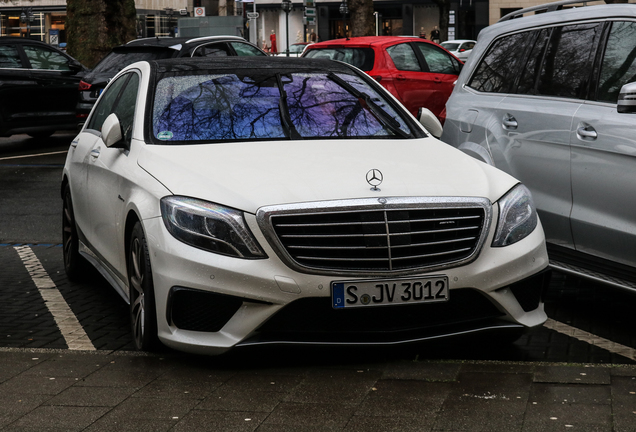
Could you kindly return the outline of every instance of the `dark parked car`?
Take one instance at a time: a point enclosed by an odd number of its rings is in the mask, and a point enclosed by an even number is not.
[[[57,130],[76,129],[75,107],[77,99],[77,87],[87,68],[65,53],[51,46],[41,42],[24,38],[10,37],[0,37],[0,136],[8,136],[19,133],[26,133],[34,137],[47,137]]]
[[[138,61],[146,61],[180,57],[214,57],[237,56],[268,56],[263,50],[248,42],[244,38],[235,36],[208,36],[196,38],[185,37],[147,38],[134,40],[126,44],[115,48],[92,70],[88,73],[79,84],[79,100],[77,106],[77,118],[82,119],[87,117],[100,94],[110,80],[123,68]]]

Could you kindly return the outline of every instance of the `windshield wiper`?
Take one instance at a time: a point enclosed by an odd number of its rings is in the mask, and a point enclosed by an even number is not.
[[[295,127],[292,121],[289,113],[289,109],[287,103],[287,96],[285,91],[283,87],[282,79],[279,73],[277,73],[276,77],[279,88],[280,95],[279,102],[279,109],[283,128],[286,135],[289,139],[303,139]]]
[[[400,123],[375,103],[369,95],[360,91],[333,72],[332,72],[327,75],[327,77],[339,85],[352,95],[358,99],[363,108],[369,110],[376,119],[389,128],[390,131],[403,138],[409,138],[410,134],[407,133],[400,128]]]

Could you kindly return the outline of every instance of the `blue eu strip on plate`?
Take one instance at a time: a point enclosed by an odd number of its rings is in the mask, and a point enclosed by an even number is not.
[[[333,308],[344,308],[344,283],[334,283],[332,286],[332,294]]]

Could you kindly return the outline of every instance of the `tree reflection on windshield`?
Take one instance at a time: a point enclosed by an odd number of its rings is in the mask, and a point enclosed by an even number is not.
[[[205,75],[181,75],[166,77],[160,80],[157,86],[153,110],[153,133],[155,138],[163,142],[220,141],[255,139],[277,139],[375,137],[395,137],[395,125],[390,126],[383,123],[383,119],[373,114],[359,98],[329,78],[326,73],[295,73],[243,76],[239,74]],[[344,74],[338,74],[348,85],[369,96],[399,127],[401,136],[408,136],[411,132],[404,122],[382,97],[357,76]]]

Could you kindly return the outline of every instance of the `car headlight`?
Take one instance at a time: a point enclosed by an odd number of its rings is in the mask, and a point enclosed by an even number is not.
[[[266,258],[266,255],[256,241],[246,224],[242,212],[209,202],[192,198],[175,196],[161,198],[161,212],[164,223],[170,233],[179,240],[192,246],[215,253],[243,258]]]
[[[500,247],[513,244],[521,240],[527,236],[536,228],[538,221],[537,213],[532,198],[530,191],[524,185],[518,184],[499,200],[499,219],[492,247]]]

